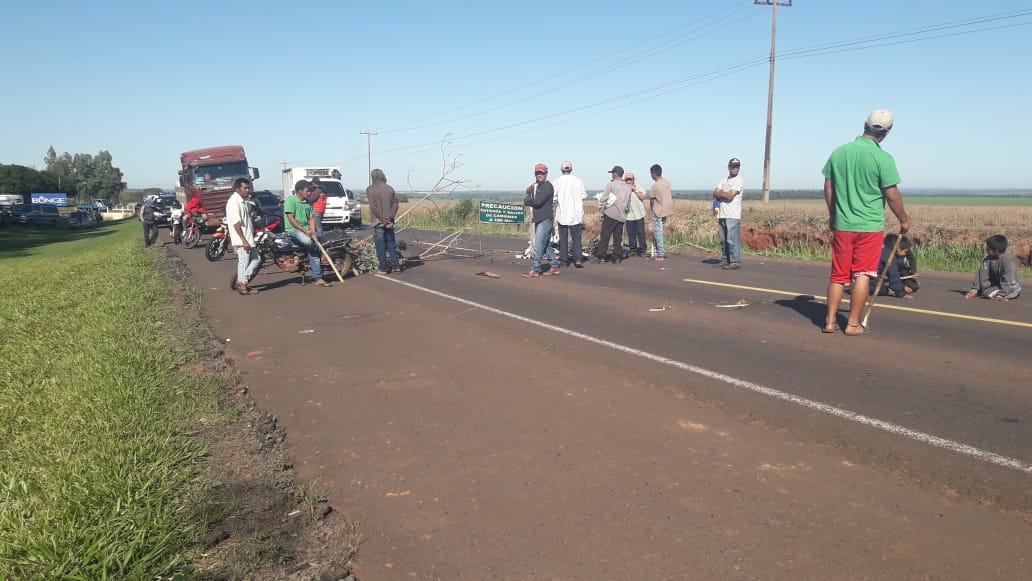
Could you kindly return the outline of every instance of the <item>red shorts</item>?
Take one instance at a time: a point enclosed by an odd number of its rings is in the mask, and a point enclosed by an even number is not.
[[[877,269],[883,245],[883,234],[879,232],[859,232],[833,231],[831,283],[842,284],[849,284],[853,278],[860,276],[867,276],[873,279],[878,277]]]

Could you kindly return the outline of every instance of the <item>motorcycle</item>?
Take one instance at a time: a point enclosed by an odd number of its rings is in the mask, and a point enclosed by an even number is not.
[[[205,226],[206,215],[199,213],[192,213],[186,217],[183,241],[185,247],[190,248],[197,246],[200,242]]]
[[[169,220],[170,235],[174,244],[181,244],[183,237],[184,210],[178,203],[172,207]]]
[[[260,259],[259,266],[247,281],[249,285],[259,271],[274,264],[283,272],[299,272],[302,276],[302,284],[304,284],[306,274],[310,268],[307,250],[287,235],[273,233],[271,226],[256,234],[256,246]],[[342,230],[335,230],[324,234],[320,241],[338,271],[344,277],[353,267],[356,253],[351,236]],[[230,282],[230,288],[236,291],[237,277],[235,271]],[[324,254],[321,258],[323,266],[329,268],[329,263]]]
[[[208,260],[213,262],[221,260],[228,250],[229,242],[228,224],[227,219],[223,217],[218,228],[207,245],[205,253]]]
[[[226,216],[220,220],[220,224],[206,247],[206,258],[213,262],[221,260],[228,250],[230,243],[229,227]],[[273,232],[281,228],[281,222],[280,218],[273,216],[271,222],[266,216],[252,214],[253,223],[255,227],[256,235],[266,230]]]

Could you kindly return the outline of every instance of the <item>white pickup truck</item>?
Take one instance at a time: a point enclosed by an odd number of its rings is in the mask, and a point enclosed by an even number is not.
[[[325,231],[340,227],[360,227],[362,222],[362,215],[360,206],[353,192],[345,187],[341,180],[341,173],[339,167],[333,166],[322,166],[318,167],[290,167],[282,169],[283,189],[284,198],[292,194],[296,182],[302,180],[313,181],[318,177],[319,184],[327,194],[327,204],[322,223]]]

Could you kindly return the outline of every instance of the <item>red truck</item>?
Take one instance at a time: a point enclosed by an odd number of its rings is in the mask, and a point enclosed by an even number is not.
[[[230,145],[188,151],[181,154],[181,168],[179,172],[179,185],[177,189],[177,196],[184,204],[187,200],[189,189],[195,187],[200,190],[204,207],[207,211],[209,225],[217,224],[224,215],[226,204],[233,191],[233,183],[236,178],[245,177],[256,181],[260,176],[258,169],[249,165],[243,147],[238,145]]]

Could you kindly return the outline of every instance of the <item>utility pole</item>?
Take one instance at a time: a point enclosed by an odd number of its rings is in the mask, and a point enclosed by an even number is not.
[[[766,128],[764,162],[763,168],[762,201],[765,203],[769,202],[770,190],[770,171],[771,153],[772,119],[773,104],[776,45],[776,14],[778,6],[792,7],[792,0],[779,1],[773,0],[754,0],[754,5],[768,5],[772,7],[772,26],[771,39],[769,81]]]
[[[378,133],[366,131],[359,133],[367,136],[367,177],[369,181],[369,185],[371,185],[371,136],[378,135]]]

